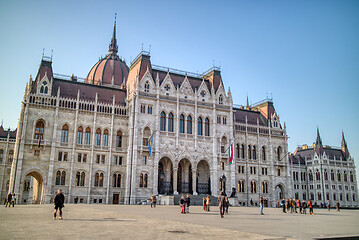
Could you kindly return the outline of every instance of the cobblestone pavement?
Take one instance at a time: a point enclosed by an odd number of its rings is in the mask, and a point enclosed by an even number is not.
[[[243,239],[306,239],[342,236],[359,236],[359,210],[328,211],[324,209],[316,210],[316,215],[284,214],[279,209],[265,208],[265,215],[259,215],[259,208],[230,208],[230,214],[221,219],[217,208],[213,207],[211,212],[203,212],[201,207],[191,207],[191,214],[180,214],[179,206],[158,206],[154,210],[147,206],[102,205],[68,204],[64,209],[64,220],[52,220],[53,205],[24,205],[11,208],[0,207],[0,239],[96,239],[100,238],[113,239],[122,239],[126,238],[139,239],[211,239],[222,238]]]

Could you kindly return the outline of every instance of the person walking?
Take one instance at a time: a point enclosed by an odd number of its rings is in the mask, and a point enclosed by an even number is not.
[[[284,198],[283,198],[281,202],[281,205],[283,209],[283,213],[286,213],[286,202]]]
[[[310,200],[308,201],[309,213],[310,215],[314,215],[312,201]]]
[[[189,194],[187,194],[186,201],[186,213],[189,213],[190,202],[190,198]]]
[[[12,194],[13,193],[9,192],[6,199],[6,203],[5,207],[9,206],[10,208],[12,199]]]
[[[203,211],[206,211],[206,201],[207,201],[206,197],[203,197]]]
[[[181,214],[185,214],[186,213],[185,210],[185,197],[183,193],[179,201],[179,203],[181,207]]]
[[[226,197],[225,202],[225,213],[228,214],[229,213],[228,210],[230,205],[228,197]]]
[[[294,201],[291,197],[290,199],[290,212],[293,213],[294,211]]]
[[[264,215],[263,211],[264,205],[264,200],[262,195],[259,200],[260,206],[260,214],[263,215]]]
[[[286,201],[286,212],[288,213],[290,209],[290,201],[288,198]]]
[[[302,205],[302,214],[306,214],[306,212],[307,204],[305,200],[303,200]]]
[[[157,201],[156,196],[152,195],[150,199],[151,207],[151,208],[155,207],[154,208],[156,207],[156,203]]]
[[[340,204],[338,200],[336,203],[336,210],[339,211],[340,211]]]
[[[16,197],[14,192],[12,195],[11,204],[13,206],[13,208],[16,202]]]
[[[331,201],[327,200],[327,208],[329,212],[330,210],[330,202]]]
[[[302,214],[302,208],[301,201],[298,199],[296,204],[298,209],[299,209],[299,213]]]
[[[54,213],[54,220],[56,220],[57,211],[59,210],[59,220],[61,220],[63,219],[62,214],[62,209],[64,206],[64,196],[61,189],[58,189],[57,193],[54,199],[55,210]]]
[[[225,217],[224,216],[226,202],[225,197],[223,192],[221,192],[220,195],[217,200],[218,201],[218,205],[221,218]]]
[[[211,200],[209,194],[206,199],[206,210],[209,211],[210,211],[210,206]]]

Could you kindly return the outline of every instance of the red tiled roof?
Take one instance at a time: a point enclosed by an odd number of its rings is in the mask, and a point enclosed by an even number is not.
[[[91,101],[95,101],[96,93],[98,93],[98,102],[103,103],[112,104],[113,100],[112,100],[115,95],[115,104],[121,105],[125,105],[126,95],[126,91],[121,89],[114,88],[108,87],[77,82],[66,80],[54,79],[53,87],[52,91],[52,95],[56,97],[59,86],[60,88],[60,96],[62,97],[76,99],[77,97],[78,90],[80,90],[80,100]]]

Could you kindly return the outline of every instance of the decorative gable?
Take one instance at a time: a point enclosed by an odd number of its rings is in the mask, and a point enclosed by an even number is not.
[[[175,96],[176,94],[176,89],[171,78],[169,73],[167,73],[167,74],[161,85],[160,90],[161,94],[169,96]]]

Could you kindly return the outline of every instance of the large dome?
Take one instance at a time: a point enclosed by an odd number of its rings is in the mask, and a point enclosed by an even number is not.
[[[129,71],[129,68],[124,61],[121,60],[117,54],[118,50],[117,42],[116,37],[116,21],[114,27],[113,34],[109,48],[109,53],[105,57],[100,59],[92,68],[86,78],[85,83],[100,85],[125,86]]]

